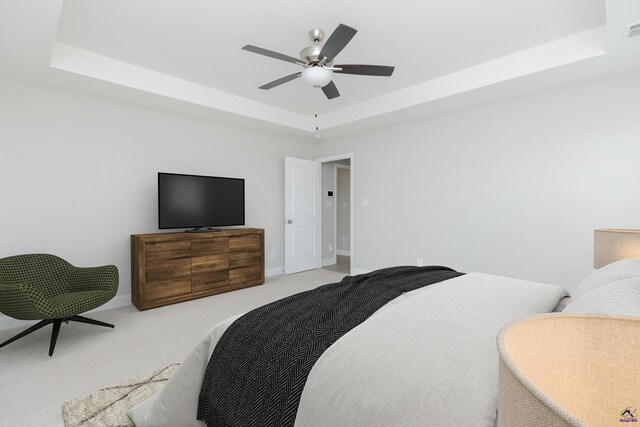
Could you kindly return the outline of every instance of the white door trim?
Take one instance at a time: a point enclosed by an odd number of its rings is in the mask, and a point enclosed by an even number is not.
[[[334,172],[335,176],[334,180],[336,192],[335,194],[334,213],[334,252],[337,260],[337,255],[346,256],[350,256],[350,250],[342,250],[337,248],[338,244],[337,235],[338,221],[337,223],[338,191],[338,180],[337,175],[338,169],[351,170],[350,166],[338,164],[334,164]],[[350,207],[350,215],[353,208],[351,197],[350,200]],[[350,227],[350,240],[352,236]],[[348,184],[351,186],[351,182]],[[350,191],[351,194],[351,187]],[[350,177],[351,180],[351,174]],[[350,220],[351,223],[351,217]]]
[[[333,189],[334,193],[333,204],[333,256],[334,264],[338,263],[337,262],[337,196],[338,192],[337,183],[337,168],[334,163],[333,172]]]
[[[354,205],[355,195],[355,164],[354,153],[346,153],[337,155],[324,157],[315,159],[317,162],[323,163],[332,162],[338,160],[343,160],[348,159],[350,162],[350,239],[350,274],[356,274],[355,261],[356,263],[355,241],[354,237],[355,233],[354,220],[355,203]],[[337,251],[337,238],[334,238],[334,251]],[[334,234],[337,233],[337,225],[334,221]],[[337,173],[337,169],[334,168],[334,173]],[[336,215],[334,209],[334,215]]]

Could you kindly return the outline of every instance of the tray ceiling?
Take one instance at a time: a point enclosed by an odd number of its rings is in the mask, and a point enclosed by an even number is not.
[[[325,1],[321,4],[305,0],[212,2],[200,0],[31,0],[0,5],[0,73],[136,103],[237,124],[311,134],[318,125],[325,135],[333,136],[524,93],[640,67],[640,43],[621,44],[622,27],[635,19],[640,22],[640,5],[635,0],[495,0],[487,3],[470,0]],[[341,22],[359,31],[335,62],[393,65],[397,69],[391,78],[343,75],[333,75],[342,96],[328,101],[320,91],[305,84],[299,79],[268,91],[258,90],[258,86],[299,70],[298,66],[240,50],[247,43],[295,56],[310,43],[306,33],[315,27],[330,33]],[[36,6],[40,14],[31,13]]]

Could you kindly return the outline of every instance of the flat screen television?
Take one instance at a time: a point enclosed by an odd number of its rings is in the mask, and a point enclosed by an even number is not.
[[[167,173],[158,173],[158,203],[159,229],[194,228],[188,231],[212,231],[211,227],[245,225],[245,202],[244,179]]]

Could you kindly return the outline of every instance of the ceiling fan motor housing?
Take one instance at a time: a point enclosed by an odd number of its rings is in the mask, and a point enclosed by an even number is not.
[[[307,47],[300,52],[300,59],[310,65],[313,65],[319,62],[323,58],[319,58],[319,56],[323,46],[319,45],[315,45]],[[334,62],[325,62],[325,66],[331,66]]]
[[[320,61],[322,58],[319,57],[321,51],[324,46],[320,44],[324,40],[325,32],[321,29],[314,29],[308,32],[310,40],[315,44],[304,49],[300,53],[300,59],[308,64],[312,66]],[[326,62],[326,66],[331,66],[332,62]]]

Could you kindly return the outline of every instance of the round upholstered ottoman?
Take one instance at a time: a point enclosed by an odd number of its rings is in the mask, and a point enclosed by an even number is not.
[[[505,326],[498,336],[498,347],[500,356],[498,425],[502,427],[559,426],[603,426],[638,425],[640,402],[640,318],[582,314],[549,314],[530,318]]]

